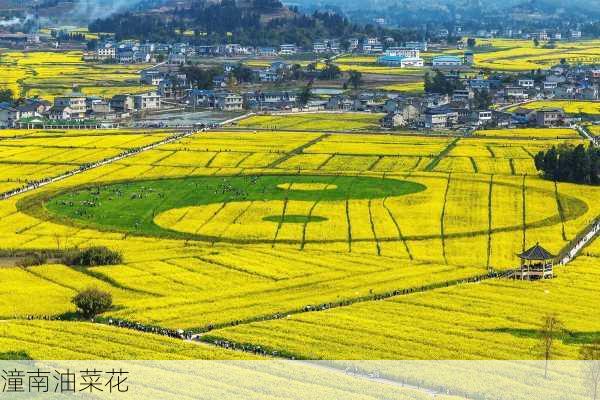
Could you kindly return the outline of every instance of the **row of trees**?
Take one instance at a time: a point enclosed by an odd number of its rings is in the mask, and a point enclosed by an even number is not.
[[[562,145],[558,147],[554,146],[548,150],[537,153],[535,157],[535,165],[538,171],[542,171],[545,178],[557,181],[596,185],[600,184],[600,149],[596,148],[592,145],[587,148],[583,145],[574,146]]]

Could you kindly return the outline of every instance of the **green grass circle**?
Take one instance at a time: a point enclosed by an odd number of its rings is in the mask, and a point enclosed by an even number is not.
[[[244,242],[243,240],[232,238],[220,238],[197,234],[176,231],[159,226],[154,221],[155,217],[168,210],[212,204],[225,204],[233,202],[272,201],[297,201],[320,202],[372,199],[401,196],[424,191],[427,187],[416,182],[370,177],[315,175],[261,175],[259,176],[215,176],[133,181],[80,187],[56,194],[48,199],[44,199],[43,205],[50,218],[65,223],[108,231],[112,231],[151,236],[198,240]],[[328,185],[335,189],[319,190],[281,190],[281,184]],[[304,223],[298,215],[282,221],[279,215],[273,223]],[[319,222],[315,219],[307,222]]]

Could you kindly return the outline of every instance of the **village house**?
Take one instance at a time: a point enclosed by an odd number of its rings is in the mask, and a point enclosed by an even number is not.
[[[475,110],[471,112],[471,117],[470,119],[473,124],[477,126],[483,126],[491,124],[493,120],[493,115],[492,111],[488,110]]]
[[[439,56],[433,57],[432,61],[432,65],[435,67],[455,67],[462,66],[464,62],[464,59],[460,57],[456,56],[442,55],[444,56]]]
[[[430,129],[443,128],[452,127],[458,123],[458,114],[457,112],[444,107],[439,108],[426,110],[425,115],[424,113],[425,121],[424,119],[425,128]]]
[[[352,111],[354,103],[352,100],[345,96],[341,95],[334,95],[329,98],[326,107],[327,110],[338,111]]]
[[[63,118],[66,119],[75,119],[80,120],[85,119],[86,115],[86,97],[81,94],[75,94],[68,96],[59,96],[54,99],[54,108],[55,113],[66,112],[70,113],[70,118]],[[67,112],[63,110],[68,109]],[[64,119],[62,118],[55,118],[58,119]]]
[[[279,54],[282,55],[295,55],[298,51],[297,46],[294,44],[281,44],[280,47]]]
[[[138,94],[133,96],[134,102],[134,109],[138,111],[155,110],[160,109],[161,105],[161,97],[155,92],[150,92],[148,93]]]
[[[135,104],[133,96],[128,94],[120,94],[112,97],[110,101],[110,105],[113,110],[117,112],[126,114],[132,112],[135,108]]]
[[[9,128],[14,127],[16,122],[21,119],[26,118],[38,117],[48,110],[50,103],[38,101],[27,101],[23,104],[13,104],[8,102],[0,103],[0,128]]]
[[[473,90],[467,89],[460,89],[458,90],[454,90],[452,96],[452,101],[467,101],[467,102],[473,99],[474,98],[474,94]]]
[[[387,113],[385,117],[380,120],[380,124],[383,128],[390,129],[398,128],[402,127],[406,127],[413,124],[417,122],[421,115],[418,108],[411,104],[406,104],[398,107],[396,111]]]
[[[116,58],[116,49],[113,45],[109,43],[104,45],[97,48],[96,53],[97,59],[101,61],[106,60],[112,60]]]
[[[524,100],[529,98],[529,93],[528,95],[527,89],[524,88],[519,86],[506,86],[504,89],[504,94],[507,100],[518,100],[516,101]]]
[[[215,97],[215,108],[221,111],[230,112],[243,110],[243,105],[244,101],[242,96],[234,93],[218,93]]]
[[[245,108],[253,110],[280,110],[293,108],[297,101],[297,95],[293,92],[268,92],[259,91],[243,94]]]
[[[191,83],[187,79],[186,74],[168,74],[160,83],[158,87],[158,93],[162,98],[166,99],[170,99],[177,100],[186,97],[188,93],[191,89]]]
[[[416,57],[395,56],[385,55],[387,56],[382,56],[378,58],[378,63],[382,65],[394,67],[408,68],[423,67],[424,65],[424,60],[420,58]]]
[[[164,74],[160,70],[156,69],[145,69],[140,72],[140,78],[141,82],[147,85],[159,86],[164,78]]]
[[[55,105],[48,110],[47,115],[48,119],[53,120],[74,120],[85,119],[79,117],[79,113],[75,113],[70,107],[66,106],[57,106]]]
[[[546,127],[559,126],[563,124],[565,118],[565,114],[563,109],[558,108],[544,108],[536,111],[536,125],[540,127]]]
[[[519,79],[518,82],[518,86],[521,87],[528,89],[533,89],[535,86],[535,81],[532,79]]]
[[[419,42],[417,41],[408,41],[410,42],[406,42],[404,47],[406,48],[418,50],[422,52],[427,52],[428,48],[428,45],[426,41]]]

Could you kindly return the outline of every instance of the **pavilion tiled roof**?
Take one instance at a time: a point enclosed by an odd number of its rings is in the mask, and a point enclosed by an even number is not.
[[[538,244],[535,245],[518,256],[524,260],[540,261],[541,260],[551,260],[557,257],[553,255]]]

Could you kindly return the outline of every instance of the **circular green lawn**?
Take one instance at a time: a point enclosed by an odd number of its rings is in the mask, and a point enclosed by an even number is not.
[[[228,240],[234,242],[244,242],[244,238],[213,236],[172,229],[155,224],[156,217],[171,210],[214,205],[215,214],[221,206],[234,202],[247,202],[292,201],[319,202],[372,199],[408,195],[426,190],[425,186],[415,182],[367,177],[289,175],[264,175],[260,176],[208,177],[195,177],[128,182],[85,187],[58,194],[48,199],[44,205],[50,216],[62,221],[96,229],[162,237],[204,240]],[[274,224],[295,224],[318,223],[327,219],[319,216],[281,213],[281,215],[265,214],[260,219]],[[179,218],[186,219],[185,212]]]

